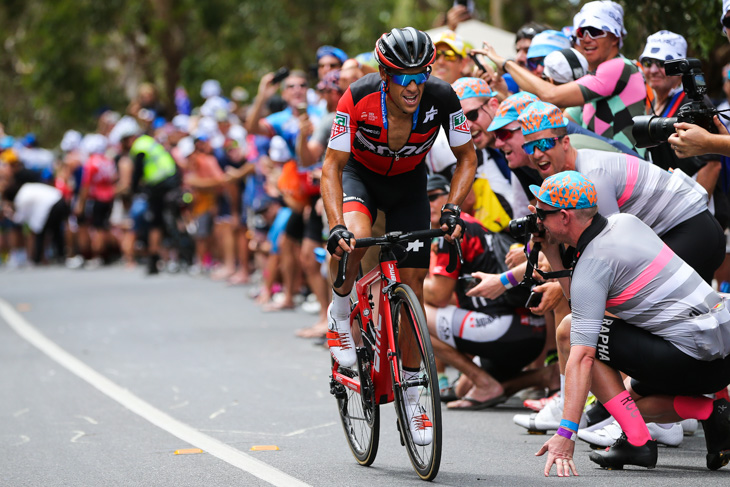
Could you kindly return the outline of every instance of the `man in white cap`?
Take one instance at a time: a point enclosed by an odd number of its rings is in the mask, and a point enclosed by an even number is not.
[[[512,59],[506,59],[498,54],[488,43],[483,50],[476,49],[472,52],[488,55],[500,68],[500,72],[510,73],[521,89],[535,94],[542,100],[561,107],[583,106],[581,125],[607,138],[614,139],[635,149],[635,141],[631,131],[633,124],[632,117],[644,114],[646,90],[641,74],[633,62],[620,54],[622,39],[626,32],[623,25],[623,10],[620,5],[610,1],[594,1],[586,4],[574,18],[575,34],[587,60],[591,73],[576,81],[556,86],[535,76]],[[638,149],[640,155],[645,151]]]
[[[665,61],[686,58],[687,41],[680,35],[663,29],[649,36],[645,47],[639,59],[642,65],[645,77],[653,95],[651,104],[647,104],[647,114],[663,117],[675,117],[681,107],[692,101],[683,90],[681,76],[667,76],[665,69]],[[719,156],[711,155],[679,159],[666,141],[648,149],[647,159],[666,170],[680,168],[691,177],[697,173],[697,179],[709,194],[713,195],[721,167]],[[713,107],[708,98],[705,103],[709,109]],[[725,198],[722,194],[714,196]]]

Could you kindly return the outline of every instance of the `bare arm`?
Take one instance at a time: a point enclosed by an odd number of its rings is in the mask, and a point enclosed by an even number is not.
[[[450,302],[452,296],[456,286],[456,280],[449,277],[438,275],[431,275],[424,280],[424,299],[425,303],[435,307],[441,308],[447,306]]]
[[[250,111],[246,117],[245,128],[249,134],[264,135],[271,136],[266,126],[261,123],[262,114],[264,105],[276,92],[278,85],[271,82],[275,73],[268,73],[261,78],[258,90],[258,92]]]
[[[506,59],[496,53],[493,47],[486,45],[484,49],[473,49],[472,52],[488,56],[501,69],[503,65],[505,70],[512,76],[515,82],[519,85],[520,89],[534,94],[544,101],[555,105],[562,108],[566,107],[583,105],[585,101],[579,86],[576,82],[571,82],[561,85],[556,86],[532,74],[530,71],[513,61],[505,63]]]
[[[716,115],[713,120],[718,130],[718,134],[713,134],[702,128],[696,125],[685,123],[675,123],[676,133],[672,134],[668,139],[678,157],[683,158],[714,153],[730,156],[730,137],[727,130]]]
[[[325,210],[330,227],[332,228],[337,225],[345,225],[343,213],[343,197],[342,176],[343,170],[350,156],[350,152],[339,151],[328,147],[322,169],[322,175],[320,187]]]

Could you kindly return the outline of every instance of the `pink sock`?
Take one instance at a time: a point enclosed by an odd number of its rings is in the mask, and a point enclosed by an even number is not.
[[[619,424],[626,435],[629,442],[635,446],[641,446],[651,439],[648,429],[644,420],[628,391],[624,391],[605,403],[604,406]]]
[[[674,409],[682,419],[693,419],[706,420],[712,412],[713,406],[713,399],[702,396],[676,396],[673,402]]]

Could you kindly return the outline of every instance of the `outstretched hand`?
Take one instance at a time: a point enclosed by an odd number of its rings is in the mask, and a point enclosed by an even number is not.
[[[557,473],[559,477],[569,477],[570,475],[579,476],[573,458],[575,443],[569,439],[556,434],[548,440],[535,455],[542,457],[547,451],[548,455],[544,470],[544,475],[548,477],[553,464],[555,464]]]

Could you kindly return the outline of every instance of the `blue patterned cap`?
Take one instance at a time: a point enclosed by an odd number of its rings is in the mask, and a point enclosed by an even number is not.
[[[561,128],[567,126],[567,122],[564,117],[562,112],[559,108],[552,104],[540,101],[532,102],[517,118],[521,125],[523,135],[527,135],[544,130]]]
[[[532,103],[539,100],[538,97],[529,92],[521,91],[506,98],[499,106],[492,121],[487,130],[494,131],[503,127],[514,121],[517,121],[519,116],[524,109]]]
[[[477,97],[497,97],[497,92],[493,91],[487,82],[481,78],[471,77],[464,77],[459,79],[452,84],[452,87],[460,100]]]
[[[542,202],[553,207],[564,209],[580,209],[593,207],[597,205],[597,197],[595,187],[591,181],[581,174],[575,171],[565,171],[556,174],[545,179],[541,186],[534,185],[530,185],[530,191]]]

